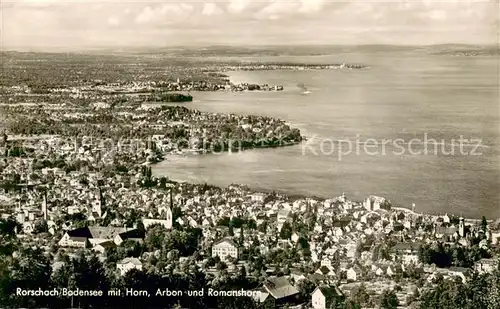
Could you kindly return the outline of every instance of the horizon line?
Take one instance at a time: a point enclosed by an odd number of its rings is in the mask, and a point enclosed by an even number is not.
[[[119,46],[107,45],[85,46],[74,47],[62,45],[56,46],[22,46],[22,45],[6,47],[4,46],[0,46],[0,52],[42,52],[46,51],[53,52],[53,50],[70,50],[73,52],[79,52],[105,50],[124,50],[122,51],[141,49],[149,49],[153,50],[158,49],[174,49],[178,48],[189,49],[198,49],[219,47],[236,48],[272,48],[295,47],[309,47],[313,48],[322,47],[434,47],[451,45],[477,47],[495,47],[500,48],[500,42],[492,43],[457,43],[451,42],[449,43],[425,44],[399,44],[377,43],[355,44],[312,44],[306,43],[286,44],[237,44],[223,43],[201,44],[190,44],[168,45],[161,46],[155,45],[125,45]]]

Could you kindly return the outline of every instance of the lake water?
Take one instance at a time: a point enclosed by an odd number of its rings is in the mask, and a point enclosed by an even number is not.
[[[229,73],[233,82],[280,84],[286,88],[283,92],[193,93],[195,102],[185,103],[186,107],[212,112],[263,115],[281,118],[298,128],[310,139],[305,144],[277,149],[251,150],[235,153],[179,157],[169,157],[167,161],[154,166],[153,173],[181,181],[204,182],[224,186],[234,183],[246,184],[252,187],[325,197],[335,197],[345,192],[349,198],[360,200],[371,194],[384,196],[395,204],[409,207],[415,202],[418,211],[433,213],[453,213],[470,217],[486,216],[491,218],[500,216],[500,191],[499,76],[497,58],[488,57],[433,56],[416,51],[384,53],[350,53],[317,57],[283,57],[247,58],[243,60],[324,63],[359,63],[369,65],[370,69],[358,70],[287,71],[253,71]],[[312,93],[303,96],[297,86],[303,82]],[[459,146],[460,137],[468,140]],[[337,143],[345,138],[351,142]],[[347,155],[349,144],[353,151]],[[339,156],[339,149],[347,154]]]

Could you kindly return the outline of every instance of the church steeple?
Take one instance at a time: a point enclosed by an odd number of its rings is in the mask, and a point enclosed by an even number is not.
[[[105,200],[102,191],[101,187],[99,187],[99,191],[98,198],[93,208],[93,211],[97,213],[99,217],[102,217],[103,209],[105,205]]]
[[[170,204],[168,208],[167,206],[165,217],[166,215],[167,225],[167,229],[171,229],[173,225],[173,211],[172,213],[173,207],[173,187],[170,187],[169,193],[170,197],[169,196],[170,202]]]
[[[465,227],[464,218],[462,217],[460,217],[459,222],[459,233],[460,237],[465,237]]]
[[[172,228],[173,222],[173,216],[172,211],[169,207],[166,211],[167,228],[170,229]]]
[[[42,209],[43,217],[46,222],[48,216],[47,201],[47,193],[45,190],[43,194]]]
[[[173,187],[170,188],[170,194],[169,192],[170,198],[170,209],[173,209]]]
[[[101,207],[104,207],[105,205],[105,199],[103,195],[101,187],[99,187],[99,200]]]

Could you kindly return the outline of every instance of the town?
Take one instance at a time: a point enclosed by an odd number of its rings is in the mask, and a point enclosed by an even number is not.
[[[104,84],[87,92],[75,85],[50,86],[39,102],[23,105],[16,97],[27,98],[34,86],[4,86],[3,91],[5,101],[0,107],[4,132],[0,142],[0,279],[0,305],[18,307],[59,307],[262,308],[497,308],[500,303],[500,221],[495,218],[468,219],[454,214],[431,215],[419,212],[418,205],[395,206],[385,197],[371,195],[357,202],[337,188],[332,188],[332,197],[326,199],[292,196],[279,192],[262,192],[237,184],[222,188],[206,184],[192,184],[152,175],[151,165],[175,155],[224,151],[243,151],[250,148],[287,146],[302,142],[301,132],[279,119],[260,116],[207,113],[178,106],[149,105],[100,94]],[[79,295],[48,297],[32,297],[15,294],[18,289],[25,291],[45,290],[92,291],[102,292],[102,297]],[[165,87],[184,87],[195,82],[179,80]],[[177,296],[154,296],[159,291],[180,291]],[[121,91],[122,84],[115,84],[110,92]],[[188,291],[201,291],[199,296],[188,297]],[[139,293],[126,297],[125,290]],[[147,84],[137,84],[135,91]]]
[[[34,168],[31,159],[7,156],[7,163],[18,171],[31,170],[27,177],[37,182],[21,178],[16,187],[2,189],[2,254],[13,256],[6,262],[19,272],[31,267],[39,277],[50,268],[52,273],[41,286],[49,286],[56,279],[67,283],[84,263],[95,263],[90,270],[102,281],[123,282],[125,287],[138,289],[148,282],[136,283],[149,274],[164,277],[204,274],[207,286],[219,289],[221,283],[236,279],[247,284],[241,287],[260,292],[254,302],[268,306],[308,304],[314,308],[331,308],[325,302],[337,301],[339,297],[361,298],[363,309],[376,307],[378,302],[393,295],[397,305],[410,305],[428,288],[447,278],[455,278],[465,285],[476,273],[491,273],[499,266],[495,255],[500,237],[500,221],[476,222],[449,215],[431,216],[405,209],[393,208],[386,198],[370,196],[363,202],[353,202],[344,195],[325,200],[306,198],[293,199],[281,194],[256,192],[244,187],[235,185],[225,188],[174,182],[169,180],[152,178],[147,169],[105,176],[98,172],[75,171],[67,173],[58,168]],[[41,284],[23,281],[12,272],[8,277],[17,284]],[[90,288],[94,282],[81,283],[73,282],[80,289]],[[31,255],[32,246],[38,247],[43,257]],[[24,299],[14,299],[5,291],[8,300],[25,305]],[[25,267],[14,262],[31,261]],[[9,170],[3,167],[4,179]],[[165,288],[176,289],[167,284]]]

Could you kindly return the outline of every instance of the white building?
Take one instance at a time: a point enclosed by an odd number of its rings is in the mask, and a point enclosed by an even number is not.
[[[326,309],[330,308],[334,305],[337,298],[343,298],[342,294],[338,288],[334,287],[326,287],[317,287],[313,292],[311,296],[312,298],[312,307],[315,309]]]
[[[410,263],[417,264],[419,261],[418,253],[418,249],[417,245],[409,243],[399,243],[392,247],[393,258],[395,259],[400,256],[402,262],[405,264],[412,264]]]
[[[218,256],[221,260],[222,261],[227,262],[228,258],[231,257],[235,259],[239,258],[238,257],[238,247],[231,239],[225,238],[224,238],[215,243],[214,244],[212,248],[212,255],[213,257]]]
[[[87,237],[74,236],[70,236],[68,232],[66,232],[58,243],[59,246],[63,247],[67,247],[84,248],[87,246]]]
[[[362,271],[359,267],[355,266],[347,270],[346,276],[349,281],[357,281],[361,279],[363,275],[362,272]]]
[[[23,231],[25,234],[29,234],[33,233],[35,226],[34,228],[34,223],[32,222],[24,222],[23,225]]]
[[[170,216],[169,218],[167,214],[167,219],[163,220],[164,219],[153,219],[143,218],[142,221],[144,228],[145,229],[147,230],[150,226],[158,224],[162,225],[167,229],[172,229],[172,223],[173,225],[171,213],[170,211]]]
[[[277,215],[277,221],[279,224],[283,224],[285,222],[290,218],[291,212],[289,209],[283,209],[279,211]]]
[[[482,259],[478,261],[477,261],[474,266],[475,271],[476,271],[481,274],[486,273],[492,273],[498,266],[498,261],[494,259]]]
[[[463,283],[466,283],[468,278],[471,276],[471,269],[467,268],[459,267],[451,267],[445,271],[448,271],[446,272],[444,277],[457,277],[461,279]]]
[[[493,233],[492,231],[490,239],[491,238],[492,245],[498,245],[496,244],[500,243],[500,232],[498,231],[494,232]]]
[[[129,270],[135,269],[142,270],[142,264],[140,260],[136,258],[125,258],[117,263],[117,268],[122,276],[126,274]]]
[[[367,198],[363,204],[363,205],[368,211],[372,211],[381,209],[386,210],[390,210],[391,208],[391,203],[383,197],[380,197],[371,195]]]
[[[263,203],[265,201],[266,195],[265,195],[262,193],[256,193],[251,195],[251,200],[254,202],[258,202]]]

